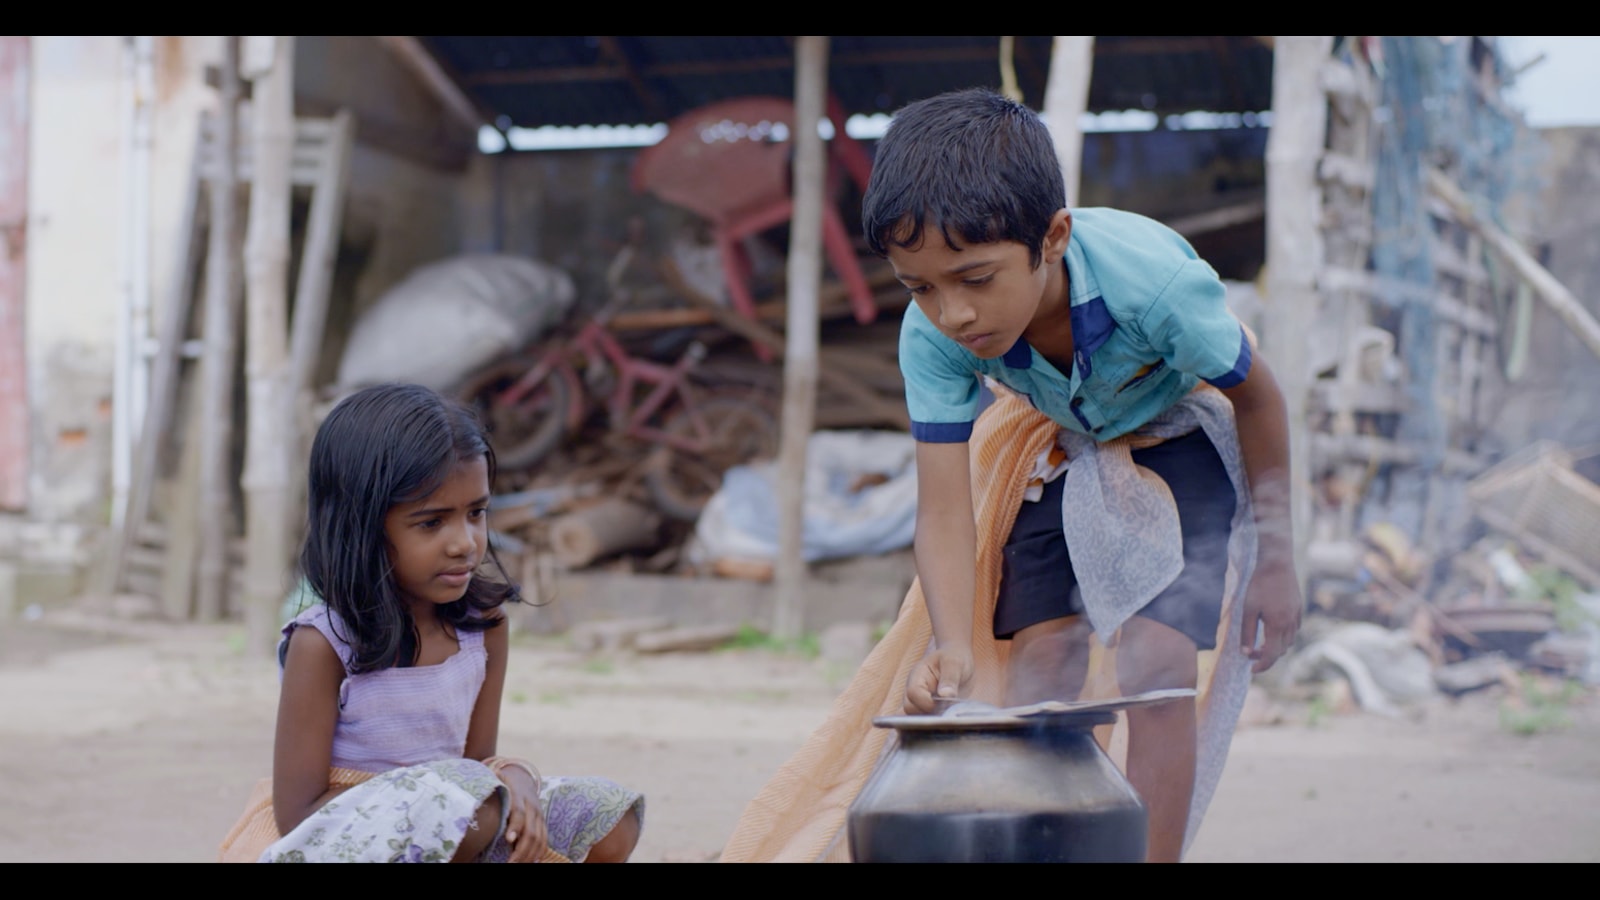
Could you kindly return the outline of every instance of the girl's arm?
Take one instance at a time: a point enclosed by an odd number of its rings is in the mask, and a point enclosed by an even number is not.
[[[487,657],[485,678],[471,716],[464,755],[468,758],[481,761],[496,755],[498,730],[509,648],[509,623],[505,621],[502,613],[496,611],[484,615],[503,619],[501,623],[483,633]]]
[[[933,645],[928,656],[913,671],[907,687],[907,710],[924,713],[932,713],[934,696],[958,696],[972,675],[972,604],[975,591],[976,530],[970,481],[969,450],[967,443],[918,443],[916,449],[918,493],[914,547],[916,567],[933,629]]]
[[[330,791],[328,776],[331,763],[333,737],[337,722],[339,686],[345,676],[343,665],[325,636],[312,627],[300,627],[291,634],[284,667],[276,729],[272,783],[274,812],[279,833],[285,835],[340,791]]]
[[[501,620],[499,625],[484,632],[484,642],[487,655],[485,678],[470,721],[465,751],[466,758],[484,761],[496,756],[499,719],[509,652],[509,623],[500,611],[486,614]],[[548,836],[540,795],[540,786],[531,774],[514,765],[506,765],[497,773],[509,791],[505,841],[512,846],[509,862],[534,862],[547,848]]]

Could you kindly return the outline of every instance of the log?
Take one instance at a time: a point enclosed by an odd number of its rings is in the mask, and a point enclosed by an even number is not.
[[[639,634],[634,639],[634,649],[640,653],[689,652],[712,650],[738,637],[739,628],[735,626],[713,625],[669,629]]]
[[[603,557],[623,551],[651,546],[658,540],[661,517],[656,511],[615,497],[566,514],[552,521],[550,534],[554,552],[559,562],[569,569],[581,568]]]

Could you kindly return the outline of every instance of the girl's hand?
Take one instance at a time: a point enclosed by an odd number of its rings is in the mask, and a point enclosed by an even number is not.
[[[510,863],[535,862],[542,858],[547,847],[548,834],[539,792],[539,786],[528,772],[517,766],[505,766],[499,774],[509,793],[509,811],[505,839],[511,848]]]

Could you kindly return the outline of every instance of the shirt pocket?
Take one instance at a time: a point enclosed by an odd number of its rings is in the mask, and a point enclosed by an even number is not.
[[[1137,393],[1139,388],[1146,386],[1166,372],[1166,361],[1158,358],[1155,362],[1142,366],[1135,370],[1118,384],[1114,393],[1119,396],[1132,392]]]

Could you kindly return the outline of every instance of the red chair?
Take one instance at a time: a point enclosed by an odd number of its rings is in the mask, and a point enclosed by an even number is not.
[[[722,260],[724,275],[734,309],[753,320],[757,315],[749,284],[752,268],[741,240],[786,222],[792,217],[793,200],[790,191],[792,142],[773,140],[772,127],[779,123],[793,133],[794,102],[782,97],[751,96],[716,103],[685,113],[669,123],[668,137],[639,153],[632,170],[632,188],[703,216],[710,223]],[[877,307],[835,202],[843,170],[864,193],[872,165],[866,149],[846,134],[841,106],[831,98],[828,111],[835,135],[828,143],[827,196],[831,202],[824,203],[823,238],[827,263],[844,284],[857,321],[865,325],[876,319]],[[757,344],[756,351],[763,360],[771,360],[772,352]]]

